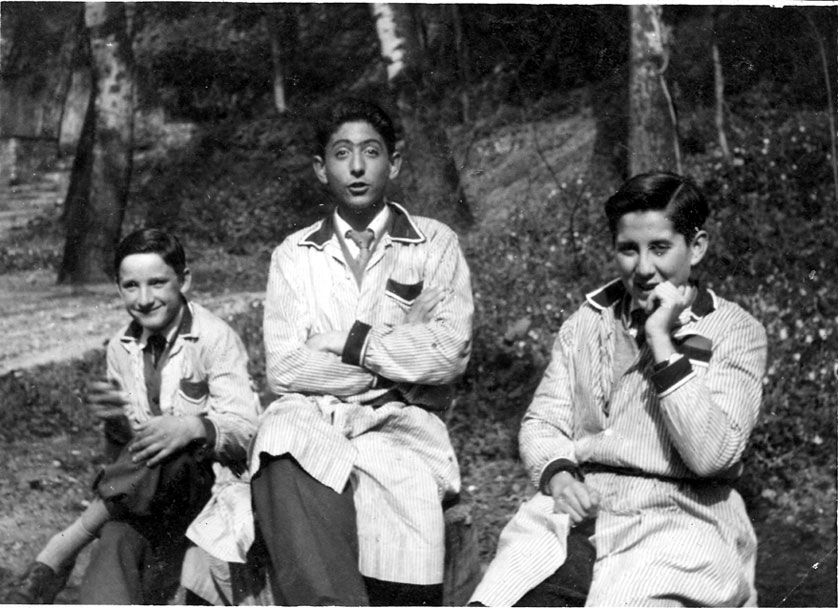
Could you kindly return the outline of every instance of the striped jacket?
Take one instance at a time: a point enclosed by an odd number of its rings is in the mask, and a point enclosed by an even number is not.
[[[624,370],[614,361],[619,341],[627,332],[618,315],[626,291],[618,280],[587,296],[587,301],[560,329],[548,368],[522,423],[520,445],[521,457],[536,487],[542,488],[558,469],[575,464],[588,471],[585,482],[599,492],[602,498],[593,541],[598,555],[588,605],[642,605],[664,600],[700,605],[737,605],[757,602],[753,584],[756,540],[741,499],[727,482],[741,473],[740,460],[760,412],[767,337],[761,325],[738,306],[702,289],[692,307],[683,313],[672,340],[683,357],[662,369],[656,368],[649,346],[636,347],[633,359]],[[552,514],[552,499],[540,493],[525,504],[501,536],[497,555],[474,597],[489,606],[513,602],[563,563],[567,516]]]
[[[184,319],[161,373],[160,408],[164,415],[187,416],[196,415],[212,426],[213,445],[209,446],[214,458],[241,470],[247,456],[247,448],[255,431],[260,406],[247,369],[248,357],[242,341],[229,325],[200,305],[190,302],[184,312]],[[129,398],[128,417],[135,422],[141,422],[153,417],[147,394],[144,372],[142,330],[133,320],[109,342],[107,350],[107,373],[109,378],[117,381]]]
[[[464,371],[470,354],[473,305],[469,272],[454,232],[435,220],[409,215],[400,205],[388,203],[392,221],[373,251],[359,286],[334,231],[332,215],[290,236],[273,252],[266,295],[264,327],[268,384],[280,397],[265,411],[252,447],[251,474],[257,473],[261,454],[291,454],[304,469],[322,483],[340,492],[349,481],[353,484],[358,526],[361,573],[380,580],[417,584],[441,583],[444,557],[442,499],[460,491],[459,467],[443,421],[434,412],[446,409],[451,399],[450,384]],[[407,313],[423,289],[440,285],[450,290],[426,324],[405,324]],[[198,543],[215,558],[242,562],[253,536]],[[305,343],[312,335],[333,330],[350,331],[342,357],[309,349]],[[252,521],[249,497],[238,487],[239,498],[217,502],[229,522]]]
[[[450,402],[449,384],[464,372],[470,353],[473,307],[469,272],[454,232],[436,220],[410,216],[400,205],[389,203],[393,222],[372,253],[360,289],[333,232],[333,216],[288,237],[273,253],[267,291],[264,327],[268,384],[276,394],[295,393],[338,396],[350,402],[363,403],[375,400],[391,389],[400,392],[407,403],[421,405],[429,409],[445,409]],[[451,293],[435,310],[434,318],[430,324],[403,324],[412,303],[427,286],[446,286]],[[328,353],[313,352],[304,345],[309,336],[332,330],[351,330],[342,360]]]

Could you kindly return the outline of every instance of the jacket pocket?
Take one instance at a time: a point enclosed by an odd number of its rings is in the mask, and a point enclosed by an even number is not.
[[[180,391],[187,400],[194,402],[200,402],[206,398],[209,394],[209,389],[208,382],[205,380],[195,382],[184,379],[180,379]]]
[[[386,295],[407,306],[411,306],[414,300],[421,294],[423,287],[423,281],[410,284],[401,283],[392,279],[388,279],[385,290]]]

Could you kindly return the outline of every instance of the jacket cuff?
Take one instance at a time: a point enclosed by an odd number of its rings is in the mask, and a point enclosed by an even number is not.
[[[217,430],[214,423],[205,415],[200,415],[199,419],[204,427],[206,436],[199,445],[201,445],[201,450],[204,451],[210,455],[214,455],[217,438]]]
[[[349,335],[344,346],[342,357],[341,359],[343,363],[360,367],[363,366],[363,362],[367,346],[367,341],[368,335],[371,329],[371,325],[356,321],[350,330]]]
[[[584,481],[584,477],[578,465],[572,460],[561,458],[551,462],[543,469],[539,483],[539,490],[544,494],[550,496],[549,483],[553,476],[558,473],[564,471],[570,472],[573,477],[580,481]]]
[[[681,356],[681,357],[653,373],[651,379],[657,390],[659,397],[663,397],[688,381],[694,374],[691,362],[687,357]]]

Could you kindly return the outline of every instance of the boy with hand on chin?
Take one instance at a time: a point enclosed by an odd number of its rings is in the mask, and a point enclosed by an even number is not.
[[[522,458],[539,492],[523,505],[501,534],[497,553],[471,600],[474,605],[700,605],[715,606],[756,605],[754,578],[756,539],[741,497],[730,485],[742,472],[741,457],[759,415],[766,358],[766,336],[763,327],[743,309],[690,281],[692,270],[706,254],[709,236],[702,228],[709,212],[704,196],[691,181],[669,172],[641,174],[629,180],[604,204],[620,278],[589,294],[581,308],[561,326],[546,373],[522,422],[519,445]]]
[[[221,477],[244,472],[247,446],[255,430],[259,407],[247,370],[247,354],[241,341],[230,327],[207,310],[185,298],[192,280],[183,249],[175,237],[160,230],[146,229],[129,234],[115,249],[116,286],[132,321],[110,341],[107,351],[107,379],[89,384],[87,400],[95,416],[105,421],[106,449],[113,464],[105,466],[94,483],[98,497],[72,526],[54,536],[36,559],[18,593],[29,603],[51,603],[64,584],[82,547],[99,537],[81,587],[82,603],[147,604],[153,596],[155,581],[145,580],[145,567],[154,551],[170,550],[177,567],[185,549],[185,529],[210,497],[215,477],[213,462],[219,463],[217,471]]]
[[[266,295],[264,326],[267,381],[279,398],[263,414],[251,453],[253,515],[268,553],[272,603],[287,605],[440,605],[444,557],[443,501],[457,496],[460,484],[458,464],[444,424],[438,414],[451,404],[451,383],[464,371],[469,357],[473,307],[469,272],[454,232],[436,220],[411,215],[401,206],[386,199],[387,186],[399,173],[401,162],[392,121],[378,106],[349,98],[330,107],[317,127],[318,149],[313,165],[317,179],[326,186],[336,207],[326,218],[287,237],[273,252]],[[230,551],[217,547],[214,556],[222,560],[236,548],[232,541]],[[235,561],[244,562],[250,542],[245,542]],[[211,555],[213,547],[197,542]]]

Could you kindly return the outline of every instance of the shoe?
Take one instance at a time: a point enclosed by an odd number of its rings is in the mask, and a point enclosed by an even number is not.
[[[41,562],[35,561],[30,564],[25,572],[17,581],[6,599],[12,603],[31,604],[53,604],[56,596],[65,587],[73,568],[74,563],[57,574],[52,568]]]

